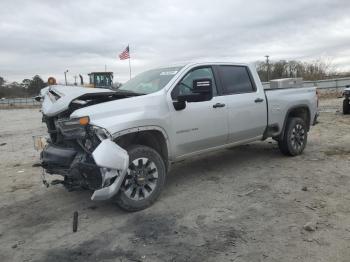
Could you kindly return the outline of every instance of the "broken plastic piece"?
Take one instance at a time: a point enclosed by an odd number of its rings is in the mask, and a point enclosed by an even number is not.
[[[77,232],[78,224],[78,213],[76,210],[73,215],[73,232]]]

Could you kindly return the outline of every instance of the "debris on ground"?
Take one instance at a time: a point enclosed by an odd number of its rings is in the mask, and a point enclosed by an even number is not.
[[[305,207],[312,210],[316,210],[316,209],[310,206],[306,205],[305,206]]]
[[[307,222],[303,227],[304,230],[311,232],[315,231],[317,227],[316,228],[316,223],[311,221],[309,222]]]
[[[73,215],[73,232],[77,232],[78,224],[78,213],[76,210]]]
[[[239,197],[246,196],[247,196],[255,192],[255,191],[262,190],[259,188],[257,189],[253,189],[243,193],[238,194]]]
[[[302,189],[302,191],[308,191],[308,190],[307,186],[303,186]]]

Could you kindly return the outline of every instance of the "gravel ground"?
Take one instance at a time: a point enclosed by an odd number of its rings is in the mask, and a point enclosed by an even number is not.
[[[168,177],[165,189],[160,198],[152,207],[138,213],[125,213],[110,201],[102,202],[89,201],[90,192],[83,191],[67,192],[60,186],[42,187],[40,179],[41,169],[31,166],[39,160],[38,153],[33,150],[32,135],[46,133],[37,109],[0,110],[1,125],[0,130],[0,261],[215,261],[244,261],[248,262],[263,261],[350,261],[350,117],[340,114],[341,99],[321,100],[320,123],[311,130],[307,147],[303,155],[292,158],[283,156],[279,153],[276,143],[272,140],[220,151],[175,164]],[[73,211],[79,211],[79,223],[77,233],[72,232]]]

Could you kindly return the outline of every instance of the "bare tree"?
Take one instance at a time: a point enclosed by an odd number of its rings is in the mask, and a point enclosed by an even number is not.
[[[274,62],[272,60],[270,63],[270,71],[271,79],[274,79],[290,77],[301,77],[305,80],[320,80],[328,78],[338,76],[331,61],[327,60],[323,60],[319,59],[311,62],[304,62],[293,60],[290,61],[282,60]],[[267,81],[266,77],[267,73],[267,67],[266,63],[262,61],[256,62],[256,67],[261,80],[262,82]]]

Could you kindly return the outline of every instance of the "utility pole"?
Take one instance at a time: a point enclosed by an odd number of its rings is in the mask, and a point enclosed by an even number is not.
[[[269,59],[269,55],[265,55],[266,59],[267,69],[267,82],[269,82],[270,76],[270,70]]]
[[[66,75],[68,71],[68,68],[65,72],[64,70],[65,82],[66,87],[67,85],[67,76]]]
[[[77,80],[76,82],[77,78],[77,75],[75,75],[74,78],[74,84],[76,87],[77,84]]]

